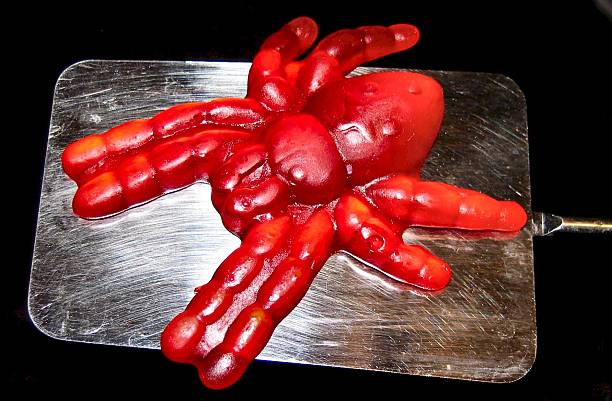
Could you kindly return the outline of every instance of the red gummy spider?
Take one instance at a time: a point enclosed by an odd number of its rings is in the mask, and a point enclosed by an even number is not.
[[[303,60],[297,60],[315,41],[318,28],[314,21],[303,16],[288,23],[264,42],[250,69],[247,96],[243,99],[226,99],[178,105],[147,119],[128,122],[99,135],[90,135],[69,145],[62,155],[63,169],[79,185],[73,201],[74,212],[85,219],[108,216],[200,181],[212,186],[212,201],[227,229],[243,240],[240,246],[225,259],[209,282],[199,288],[187,308],[170,322],[161,336],[161,349],[170,360],[196,365],[203,385],[218,389],[233,385],[265,346],[279,322],[299,303],[330,254],[342,250],[366,261],[393,279],[429,290],[443,289],[452,277],[449,265],[422,247],[403,243],[400,233],[409,226],[443,227],[473,230],[519,231],[527,221],[526,213],[518,203],[496,200],[482,193],[437,182],[420,181],[419,171],[440,129],[444,109],[443,90],[434,79],[411,72],[381,72],[345,79],[345,75],[361,64],[414,46],[420,32],[412,25],[371,26],[339,31],[326,37]]]

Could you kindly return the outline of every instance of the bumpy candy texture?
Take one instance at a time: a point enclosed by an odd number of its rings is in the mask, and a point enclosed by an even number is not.
[[[148,119],[129,122],[101,134],[87,136],[67,146],[62,157],[63,169],[79,185],[73,201],[74,213],[86,219],[109,216],[197,182],[208,182],[212,188],[212,201],[227,229],[242,239],[241,245],[221,264],[210,281],[199,288],[189,306],[169,323],[161,338],[161,350],[171,360],[196,366],[203,384],[211,388],[224,388],[236,382],[269,340],[276,326],[302,299],[316,275],[331,254],[342,249],[366,261],[391,278],[428,290],[444,289],[451,277],[450,266],[421,246],[404,244],[400,233],[410,226],[444,227],[471,230],[519,231],[526,222],[526,212],[516,202],[496,200],[482,193],[437,182],[421,181],[418,173],[440,129],[444,108],[443,92],[438,82],[424,75],[407,72],[381,72],[345,79],[345,75],[361,64],[411,47],[417,43],[420,32],[412,25],[370,26],[336,32],[323,39],[304,59],[299,57],[314,44],[318,29],[314,21],[303,16],[288,23],[265,41],[253,61],[248,80],[248,93],[245,99],[219,99],[211,102],[179,104]]]

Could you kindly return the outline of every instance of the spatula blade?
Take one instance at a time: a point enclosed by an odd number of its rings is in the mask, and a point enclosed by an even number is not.
[[[198,184],[111,218],[95,221],[80,220],[71,212],[71,200],[76,187],[61,171],[60,156],[68,142],[132,119],[148,117],[176,103],[226,97],[244,97],[249,63],[199,62],[85,61],[68,68],[60,77],[55,91],[29,292],[30,317],[40,330],[56,339],[157,349],[162,328],[191,300],[194,288],[206,282],[219,264],[240,242],[225,230],[210,202],[210,189]],[[259,359],[496,382],[514,381],[529,371],[535,357],[536,332],[533,269],[532,229],[530,224],[516,236],[443,230],[410,229],[403,234],[406,242],[422,244],[450,263],[455,273],[449,287],[438,293],[426,293],[394,282],[360,262],[340,253],[330,259],[297,309],[281,323]],[[498,198],[515,200],[530,211],[526,102],[515,82],[501,75],[479,73],[420,71],[437,79],[445,90],[446,112],[442,130],[422,173],[424,177],[478,190]],[[383,69],[360,67],[356,75]]]

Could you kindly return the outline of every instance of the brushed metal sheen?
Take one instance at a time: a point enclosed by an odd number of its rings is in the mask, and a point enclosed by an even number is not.
[[[72,215],[71,200],[77,186],[63,174],[60,164],[61,151],[73,140],[129,120],[148,117],[177,103],[224,97],[244,97],[249,63],[205,62],[89,61],[71,65],[58,80],[54,97],[29,292],[29,313],[36,326],[54,339],[157,349],[160,333],[172,317],[183,309],[192,297],[194,288],[206,282],[220,263],[240,242],[224,229],[211,203],[209,186],[200,183],[105,220],[86,221]],[[411,229],[404,233],[404,241],[422,244],[449,262],[455,272],[449,287],[438,293],[428,293],[397,283],[349,255],[339,254],[331,257],[298,307],[280,324],[259,359],[496,382],[514,381],[526,374],[535,359],[536,339],[532,236],[534,229],[531,223],[514,238],[501,234],[459,232],[451,230]],[[530,211],[526,102],[518,86],[506,76],[482,73],[424,71],[443,84],[447,106],[442,130],[422,173],[424,177],[479,190],[498,198],[516,200]],[[383,69],[359,68],[356,75]]]

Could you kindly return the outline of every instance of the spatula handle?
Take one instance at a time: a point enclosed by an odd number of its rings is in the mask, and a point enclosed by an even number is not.
[[[559,232],[586,233],[612,234],[612,221],[608,220],[588,218],[582,218],[564,217],[546,213],[534,212],[533,215],[534,235],[540,236],[544,236]]]

